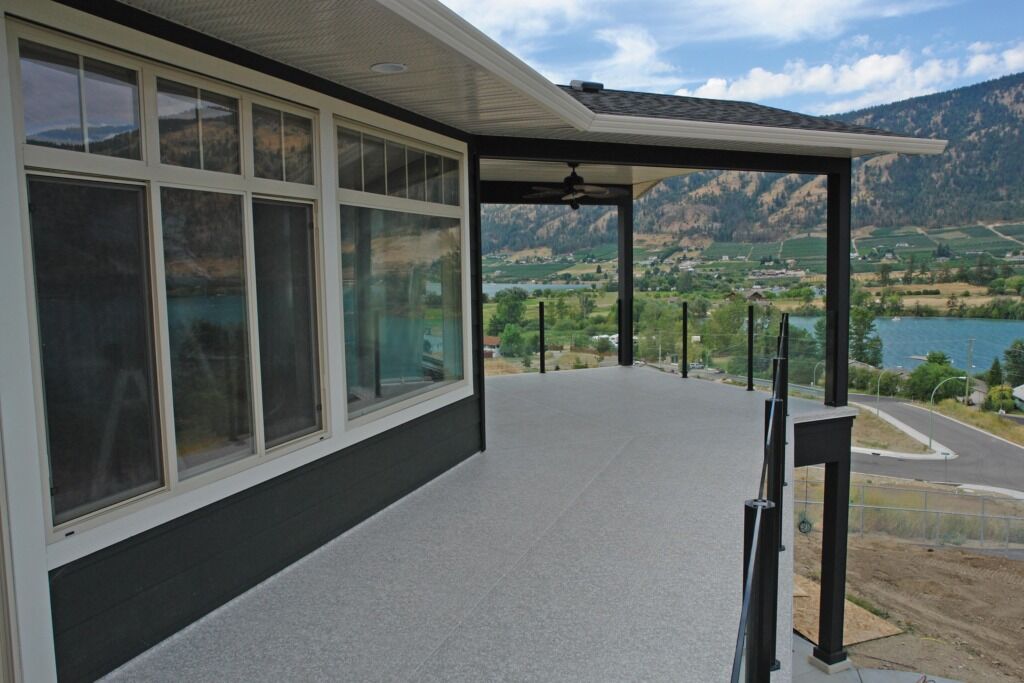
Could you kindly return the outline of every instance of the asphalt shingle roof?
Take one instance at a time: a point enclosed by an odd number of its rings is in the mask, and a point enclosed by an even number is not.
[[[579,91],[567,86],[559,86],[595,113],[750,125],[829,132],[895,136],[899,134],[877,129],[845,123],[837,120],[802,114],[772,107],[746,102],[605,89],[597,92]]]

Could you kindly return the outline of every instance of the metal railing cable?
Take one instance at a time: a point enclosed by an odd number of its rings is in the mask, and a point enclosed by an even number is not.
[[[778,554],[781,550],[781,519],[787,411],[788,405],[788,377],[789,325],[788,314],[783,314],[778,336],[772,374],[772,394],[765,404],[765,431],[762,468],[756,499],[746,501],[744,508],[744,533],[743,594],[730,682],[768,683],[771,671],[779,667],[775,657],[778,590]]]

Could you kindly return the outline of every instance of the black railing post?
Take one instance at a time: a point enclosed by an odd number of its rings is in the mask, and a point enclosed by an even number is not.
[[[688,378],[688,372],[688,302],[684,301],[682,304],[682,341],[681,354],[679,362],[680,371],[682,378]]]
[[[766,602],[766,598],[774,589],[768,582],[771,578],[766,570],[772,538],[771,531],[774,505],[770,501],[758,499],[745,501],[744,519],[743,587],[745,592],[751,568],[753,572],[747,616],[745,641],[746,683],[768,683],[773,662],[767,628],[774,630],[775,613]],[[755,529],[760,512],[760,527],[755,538]],[[756,552],[753,565],[749,564],[752,552]]]
[[[783,313],[780,325],[780,362],[782,367],[778,374],[781,379],[781,387],[778,387],[777,396],[783,400],[784,415],[788,415],[788,386],[789,382],[788,375],[789,347],[789,313]]]
[[[546,372],[545,361],[546,350],[545,337],[545,322],[544,301],[539,301],[539,340],[540,354],[539,371],[542,375]]]
[[[753,391],[754,387],[753,382],[753,366],[754,344],[754,304],[748,305],[747,336],[747,391]]]

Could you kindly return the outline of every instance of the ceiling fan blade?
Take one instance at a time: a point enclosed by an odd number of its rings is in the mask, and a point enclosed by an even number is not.
[[[574,185],[574,189],[578,192],[585,192],[587,195],[595,197],[601,197],[608,196],[610,192],[609,188],[597,185],[583,184]]]
[[[570,193],[563,196],[562,199],[564,201],[571,201],[579,199],[587,196],[587,193],[580,191],[575,191]]]
[[[531,189],[537,192],[545,192],[553,194],[559,194],[563,189],[549,186],[532,186]]]

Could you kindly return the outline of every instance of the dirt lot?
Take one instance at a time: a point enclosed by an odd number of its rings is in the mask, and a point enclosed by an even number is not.
[[[849,537],[847,592],[864,606],[902,628],[906,633],[853,646],[848,650],[857,666],[880,669],[913,670],[973,683],[1024,681],[1024,561],[948,548],[929,548],[880,537]],[[808,535],[796,534],[796,572],[817,580],[819,571],[820,533],[814,532]]]

